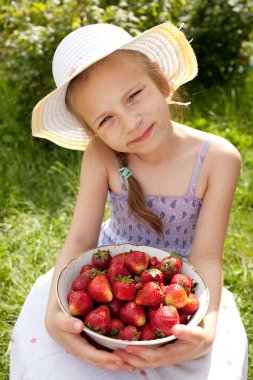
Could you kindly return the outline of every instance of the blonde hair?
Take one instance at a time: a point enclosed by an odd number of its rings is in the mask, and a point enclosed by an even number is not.
[[[144,193],[138,181],[137,181],[132,174],[128,179],[128,201],[129,211],[138,219],[145,223],[147,223],[159,234],[163,235],[163,225],[162,221],[157,214],[153,213],[147,205],[145,201]],[[141,53],[130,50],[118,50],[112,54],[117,54],[118,52],[122,52],[141,65],[145,71],[153,81],[161,92],[166,99],[171,93],[168,82],[161,70],[157,62],[152,62],[148,57]],[[95,64],[82,72],[70,82],[67,90],[65,99],[66,105],[70,112],[74,115],[84,128],[86,132],[91,139],[96,137],[94,132],[87,124],[75,108],[73,102],[73,91],[88,77],[89,72],[96,63]],[[120,167],[128,167],[128,154],[126,153],[115,151],[116,156],[119,163]]]

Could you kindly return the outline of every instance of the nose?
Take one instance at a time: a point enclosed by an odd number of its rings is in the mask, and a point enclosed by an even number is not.
[[[138,129],[138,127],[140,127],[142,123],[142,118],[141,114],[134,112],[132,112],[127,113],[124,119],[124,128],[127,133],[129,133],[134,130]]]

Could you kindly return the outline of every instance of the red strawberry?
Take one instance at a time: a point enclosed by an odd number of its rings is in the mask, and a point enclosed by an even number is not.
[[[112,257],[111,263],[120,262],[118,263],[124,264],[124,260],[125,258],[126,252],[121,252],[123,253],[116,254],[116,255]]]
[[[108,308],[109,306],[111,317],[118,317],[120,313],[120,310],[122,306],[122,301],[121,301],[117,299],[112,299],[112,301],[107,304]]]
[[[182,313],[182,311],[180,310],[178,310],[179,318],[179,323],[182,324],[187,324],[188,322],[188,318],[186,314]]]
[[[116,261],[115,262],[113,261],[110,266],[108,270],[108,275],[111,282],[112,284],[116,277],[120,276],[124,277],[130,275],[130,273],[126,267],[121,263]]]
[[[84,272],[88,271],[93,268],[92,265],[88,264],[84,264],[86,265],[83,265],[80,271],[80,275],[81,274]]]
[[[144,308],[142,306],[138,305],[133,301],[130,301],[123,305],[120,311],[120,319],[125,323],[131,325],[138,326],[136,327],[143,326],[146,322],[146,316]]]
[[[148,307],[146,313],[147,313],[147,317],[149,321],[151,320],[156,310],[158,310],[159,306],[155,307]]]
[[[148,321],[145,325],[140,328],[140,340],[142,341],[149,340],[153,340],[157,338],[149,322]]]
[[[135,341],[139,340],[140,333],[135,326],[129,325],[124,327],[123,327],[121,331],[119,333],[117,338],[119,339],[131,341]]]
[[[163,337],[172,335],[172,329],[174,325],[179,323],[179,316],[176,308],[172,306],[161,305],[157,311],[154,314],[150,322],[151,326],[154,330],[155,333],[157,337],[161,338]]]
[[[68,295],[69,313],[74,316],[84,316],[86,315],[92,310],[93,306],[93,301],[91,297],[87,291],[85,290],[77,290],[75,291],[70,291]]]
[[[151,268],[146,270],[141,273],[140,281],[143,285],[144,284],[148,282],[155,282],[162,283],[163,281],[163,275],[161,271],[155,268]]]
[[[183,286],[176,284],[171,284],[167,286],[165,290],[165,296],[164,301],[165,305],[172,306],[176,307],[177,309],[181,308],[186,304],[187,300],[187,294]]]
[[[98,252],[93,254],[92,257],[92,263],[95,268],[103,270],[108,269],[110,264],[111,258],[112,258],[110,253],[108,249],[108,251],[102,251],[98,250]]]
[[[150,306],[159,306],[163,301],[163,294],[158,284],[154,282],[149,282],[144,284],[140,290],[138,290],[135,300],[135,301],[137,305]]]
[[[125,325],[119,318],[115,318],[111,319],[111,330],[109,334],[110,336],[114,338],[118,336],[119,333]]]
[[[180,274],[178,273],[173,276],[171,280],[171,284],[178,284],[184,287],[185,290],[188,295],[192,288],[192,279],[188,276],[184,274]]]
[[[164,296],[165,293],[166,287],[166,285],[164,283],[159,283],[160,288]]]
[[[150,265],[151,267],[155,267],[158,263],[159,262],[157,258],[158,257],[152,256],[154,257],[151,257],[150,261]]]
[[[105,305],[102,305],[97,308],[91,311],[87,315],[85,319],[85,325],[92,330],[100,334],[108,334],[111,330],[111,321],[109,308]]]
[[[124,301],[130,301],[134,300],[136,291],[135,283],[133,279],[129,276],[122,277],[120,276],[115,278],[117,279],[113,282],[112,290],[114,298]]]
[[[112,290],[108,277],[104,274],[97,274],[91,281],[88,286],[88,291],[92,298],[95,302],[102,302],[100,303],[108,302],[112,301],[113,297]]]
[[[87,290],[90,282],[93,277],[93,273],[90,269],[89,271],[85,271],[80,274],[76,277],[72,283],[71,288],[73,290]]]
[[[136,274],[140,274],[145,270],[148,268],[149,260],[148,255],[145,253],[140,251],[134,250],[136,251],[131,251],[127,253],[125,257],[124,264],[130,272]]]
[[[191,315],[195,313],[198,310],[199,306],[199,300],[197,296],[198,295],[192,294],[194,293],[189,293],[186,303],[185,303],[184,307],[181,308],[180,311],[187,315]]]
[[[169,283],[174,275],[178,273],[181,270],[182,264],[181,258],[173,254],[174,255],[166,256],[166,257],[162,259],[161,263],[157,265],[157,268],[161,270],[163,273],[164,277],[164,281],[165,283]]]

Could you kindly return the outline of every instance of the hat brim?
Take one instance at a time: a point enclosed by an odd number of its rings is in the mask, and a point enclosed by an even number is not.
[[[116,50],[122,49],[139,51],[147,56],[153,61],[158,62],[163,73],[166,77],[172,92],[176,91],[180,86],[193,79],[197,74],[198,68],[195,54],[190,44],[183,33],[171,23],[165,23],[152,28],[138,36],[134,38],[128,43],[118,47],[105,53],[96,60],[102,59]],[[37,104],[34,108],[32,115],[32,135],[36,137],[45,138],[65,148],[77,150],[85,150],[90,140],[89,136],[85,133],[84,129],[74,116],[68,110],[65,103],[65,96],[69,82],[77,75],[88,67],[87,65],[81,67],[69,78],[64,83],[41,100]]]

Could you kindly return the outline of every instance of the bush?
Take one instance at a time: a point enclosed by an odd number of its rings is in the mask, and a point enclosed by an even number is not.
[[[186,6],[182,8],[180,19],[186,22],[188,35],[193,36],[193,42],[192,44],[197,56],[199,65],[199,72],[198,81],[206,87],[216,84],[223,84],[229,82],[233,82],[242,81],[249,66],[250,56],[251,52],[245,47],[245,42],[249,40],[252,29],[253,21],[253,5],[247,0],[191,0],[186,2]]]
[[[14,88],[18,95],[16,101],[18,118],[21,123],[27,122],[30,117],[30,112],[36,102],[53,88],[53,81],[51,71],[51,62],[55,48],[61,39],[74,28],[79,27],[81,23],[81,16],[83,12],[80,5],[78,8],[76,1],[66,1],[49,0],[44,3],[37,1],[22,1],[22,7],[15,1],[2,3],[0,19],[1,24],[0,37],[0,44],[3,48],[2,53],[3,63],[0,67],[0,72],[9,83],[10,88]]]

